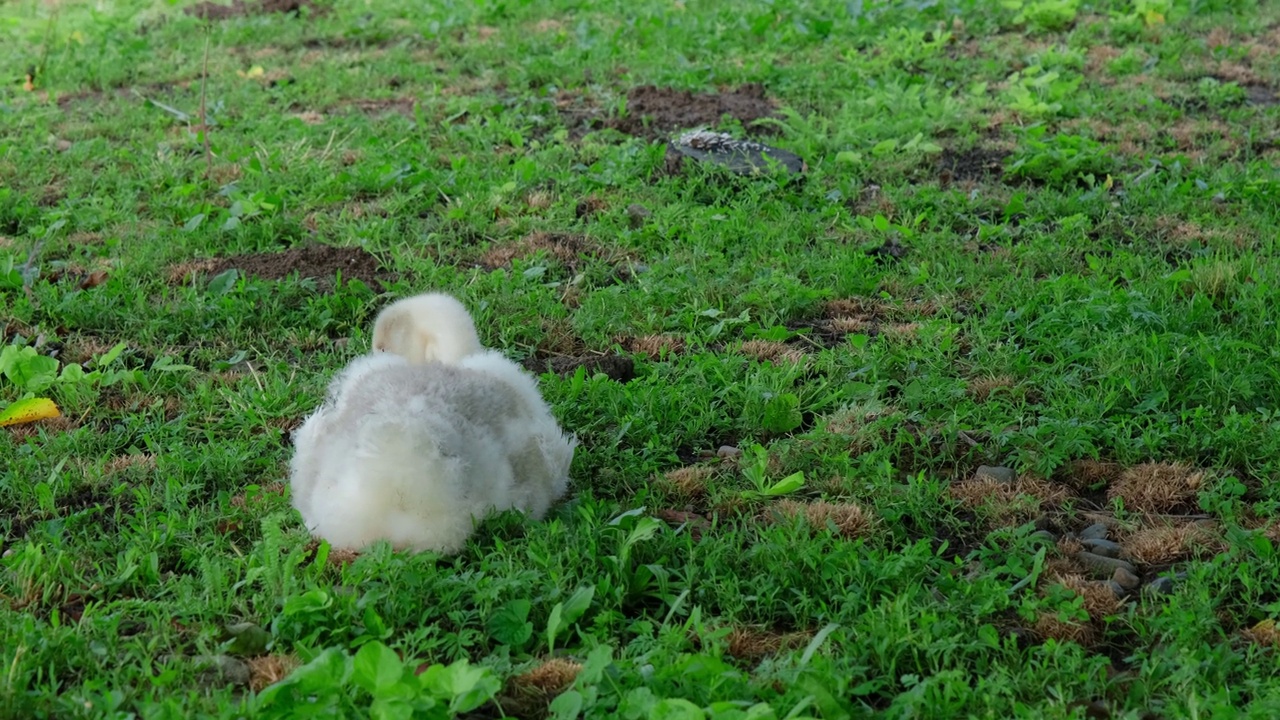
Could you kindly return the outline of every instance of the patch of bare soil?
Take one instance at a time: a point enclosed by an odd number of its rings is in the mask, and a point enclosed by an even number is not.
[[[298,15],[305,6],[310,14],[321,14],[325,9],[311,0],[259,0],[255,2],[247,2],[243,0],[233,0],[229,5],[207,0],[184,9],[185,14],[207,20],[223,20],[276,13]]]
[[[295,272],[302,278],[315,278],[320,289],[327,292],[333,288],[335,276],[340,272],[344,280],[358,279],[376,289],[379,281],[392,281],[397,275],[380,268],[378,260],[362,248],[347,248],[316,244],[297,247],[278,253],[261,253],[183,263],[170,268],[170,280],[179,282],[194,273],[217,274],[233,268],[246,275],[268,280],[283,280]]]
[[[691,91],[647,85],[631,89],[627,96],[627,116],[606,119],[604,125],[630,135],[652,139],[665,138],[674,131],[705,127],[711,128],[719,124],[726,115],[735,118],[747,129],[763,134],[772,133],[772,128],[757,123],[760,119],[776,117],[776,105],[766,96],[764,87],[757,83],[743,85],[736,89],[710,93],[695,93]]]
[[[60,518],[65,518],[85,511],[98,510],[98,517],[95,523],[102,530],[109,531],[115,528],[115,510],[130,512],[133,506],[133,501],[130,495],[113,496],[103,488],[92,486],[82,486],[71,492],[57,497],[53,513],[30,515],[8,514],[0,517],[0,523],[7,524],[9,530],[5,533],[11,542],[26,537],[32,526],[39,522]]]
[[[1004,175],[1004,161],[1010,154],[1007,150],[987,147],[977,147],[962,151],[956,151],[946,147],[939,156],[937,164],[939,176],[945,183],[952,180],[969,181],[999,180]]]
[[[914,320],[932,316],[939,310],[934,303],[927,301],[909,300],[894,302],[871,298],[850,298],[828,302],[824,317],[795,325],[792,330],[809,329],[808,339],[824,348],[831,348],[840,345],[848,334],[865,334],[903,341],[913,340],[920,328],[920,324]]]
[[[532,372],[538,373],[549,372],[564,376],[574,373],[579,367],[583,367],[588,376],[601,373],[618,382],[625,383],[635,378],[634,361],[630,357],[618,355],[585,355],[579,356],[530,357],[523,362],[524,367]]]
[[[328,108],[329,111],[338,110],[355,110],[365,114],[379,116],[394,113],[413,118],[415,107],[418,101],[415,97],[399,97],[397,98],[359,99],[339,102]]]
[[[512,243],[495,245],[485,252],[480,259],[480,264],[487,269],[509,268],[514,259],[528,257],[542,251],[572,271],[576,271],[582,259],[601,256],[603,248],[586,237],[581,235],[562,233],[534,232]]]

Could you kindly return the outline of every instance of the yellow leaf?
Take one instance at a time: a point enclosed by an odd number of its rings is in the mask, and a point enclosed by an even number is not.
[[[1149,26],[1161,25],[1165,22],[1165,18],[1163,14],[1154,10],[1146,11],[1145,18],[1146,24]]]
[[[46,398],[32,398],[12,403],[0,413],[0,427],[23,424],[59,417],[61,413],[54,402]]]
[[[28,92],[32,92],[34,88],[33,76],[30,74],[26,74],[24,80],[23,87],[24,91]]]
[[[1104,183],[1104,189],[1109,191],[1113,188],[1114,184],[1114,180],[1110,174],[1108,174]]]
[[[1262,632],[1273,632],[1275,629],[1275,620],[1271,619],[1264,619],[1251,628],[1254,633]]]
[[[246,72],[237,70],[237,73],[240,77],[248,79],[264,77],[265,71],[261,66],[253,66]]]
[[[83,45],[85,42],[85,37],[82,32],[77,30],[72,32],[69,37],[73,40],[79,44]]]

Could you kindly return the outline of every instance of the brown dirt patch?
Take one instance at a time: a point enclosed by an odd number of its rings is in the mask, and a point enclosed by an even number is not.
[[[934,316],[940,308],[931,301],[912,300],[892,301],[875,298],[864,298],[857,297],[830,301],[826,305],[823,318],[790,326],[793,330],[807,327],[813,329],[809,338],[827,348],[838,346],[848,334],[885,335],[892,339],[903,340],[912,338],[921,327],[913,320]]]
[[[169,272],[170,281],[180,282],[197,273],[215,275],[230,269],[236,269],[245,275],[267,280],[283,280],[296,272],[300,278],[314,278],[322,291],[332,291],[336,275],[340,272],[344,281],[358,279],[375,289],[379,289],[379,281],[392,281],[397,275],[380,269],[378,259],[361,248],[348,248],[316,244],[297,247],[278,253],[260,253],[224,258],[201,260],[171,266]]]
[[[938,176],[945,180],[973,181],[998,180],[1004,176],[1004,161],[1011,154],[1006,149],[985,147],[976,147],[967,150],[959,151],[947,148],[940,154],[937,163]]]
[[[745,356],[761,362],[769,362],[776,363],[780,361],[792,364],[802,362],[805,358],[805,354],[794,347],[785,343],[757,339],[742,342],[737,351]]]
[[[966,393],[977,402],[985,402],[998,390],[1012,388],[1016,383],[1012,377],[1005,375],[989,376],[969,380],[966,385]]]
[[[574,373],[581,366],[589,377],[600,372],[620,383],[627,383],[635,377],[634,360],[626,356],[605,354],[582,356],[530,357],[523,362],[523,366],[530,371],[536,373],[549,372],[564,376]]]
[[[705,531],[711,529],[712,523],[706,516],[693,512],[668,509],[660,509],[655,512],[656,517],[674,527],[685,526],[692,540],[696,542],[700,541]]]
[[[760,119],[776,117],[776,106],[766,95],[763,85],[752,83],[733,89],[710,93],[695,93],[691,91],[647,85],[633,88],[627,94],[627,116],[608,119],[605,125],[630,135],[649,138],[664,138],[672,132],[700,127],[715,128],[727,114],[736,119],[747,129],[767,134],[773,129],[757,124]]]
[[[276,13],[298,15],[305,6],[310,14],[321,14],[326,10],[311,0],[260,0],[256,2],[247,2],[243,0],[233,0],[229,5],[208,0],[183,9],[185,14],[207,20],[221,21],[235,18]]]
[[[1098,638],[1097,630],[1090,624],[1064,620],[1051,613],[1041,613],[1033,627],[1034,632],[1042,639],[1054,639],[1060,642],[1073,642],[1084,647],[1088,647],[1094,644]]]
[[[496,245],[487,250],[480,259],[480,264],[487,269],[510,268],[512,261],[518,258],[524,259],[542,251],[572,271],[576,271],[583,258],[595,258],[604,255],[604,248],[585,236],[565,233],[534,232],[513,243]]]

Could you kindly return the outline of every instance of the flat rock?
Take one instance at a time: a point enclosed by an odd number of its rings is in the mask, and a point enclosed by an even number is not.
[[[1108,527],[1102,523],[1094,523],[1080,532],[1078,536],[1082,540],[1088,540],[1107,539],[1109,531]]]
[[[1119,585],[1127,591],[1137,589],[1141,584],[1141,580],[1137,575],[1123,568],[1117,568],[1112,576],[1112,581]]]
[[[1082,539],[1081,542],[1089,552],[1111,558],[1119,558],[1122,550],[1120,545],[1112,541],[1104,539]]]
[[[1136,575],[1136,568],[1130,563],[1122,559],[1106,557],[1089,552],[1083,551],[1075,554],[1075,558],[1093,573],[1102,577],[1111,578],[1117,569],[1123,569]]]
[[[1017,481],[1017,475],[1016,471],[1010,468],[998,466],[988,466],[984,465],[978,467],[974,475],[975,479],[980,479],[986,477],[996,482],[1006,484],[1011,484]]]

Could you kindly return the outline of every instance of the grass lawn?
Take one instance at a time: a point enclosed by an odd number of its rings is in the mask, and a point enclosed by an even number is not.
[[[1280,4],[1242,0],[739,0],[380,2],[235,0],[235,4],[0,0],[0,407],[34,396],[53,399],[62,416],[0,430],[0,718],[48,717],[889,718],[1280,718],[1280,416]],[[557,418],[580,438],[569,495],[540,523],[510,513],[488,518],[459,555],[343,551],[312,540],[289,499],[290,431],[319,404],[331,375],[368,348],[373,317],[389,301],[431,289],[452,292],[474,309],[482,340],[535,371]],[[743,177],[669,149],[667,139],[701,126],[799,154],[808,168]]]

